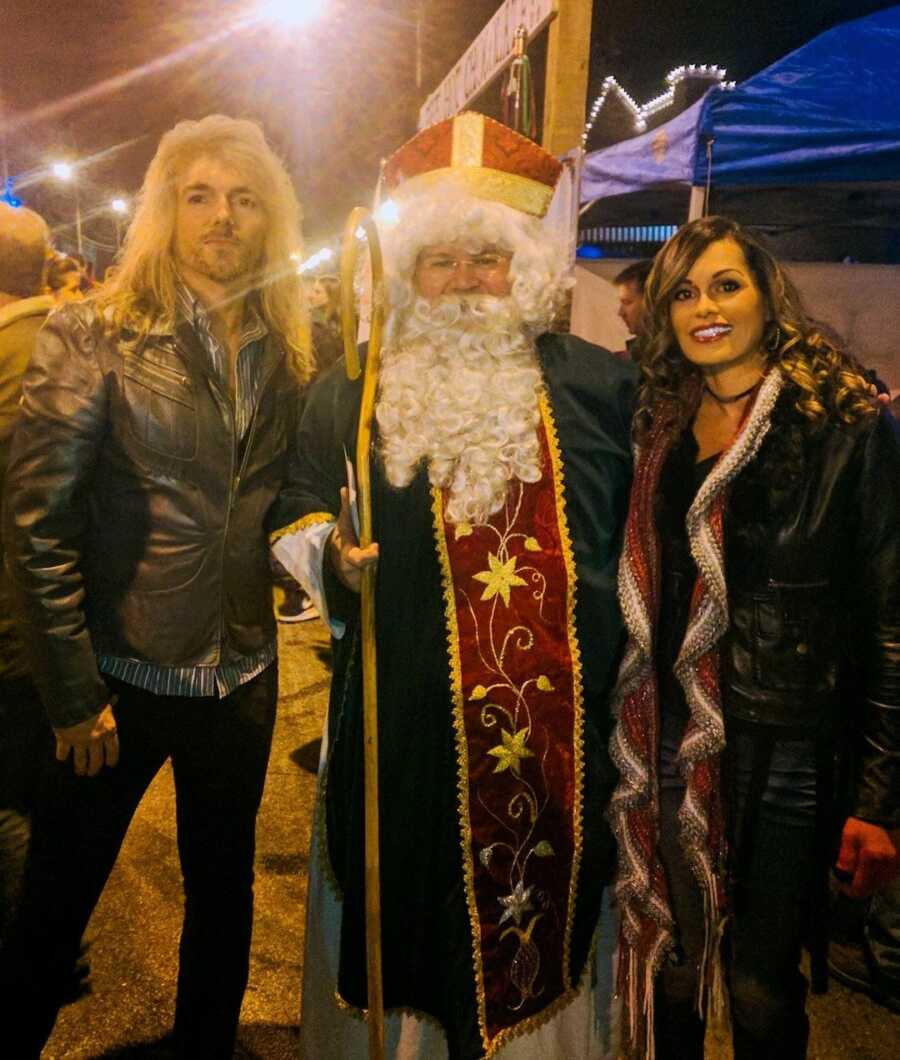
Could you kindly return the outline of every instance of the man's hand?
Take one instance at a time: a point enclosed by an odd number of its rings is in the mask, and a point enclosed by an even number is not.
[[[339,580],[353,592],[359,593],[361,588],[362,572],[376,563],[378,558],[378,544],[374,542],[366,548],[360,548],[357,536],[354,529],[350,511],[348,490],[341,488],[341,508],[336,525],[329,538],[328,543],[332,566]]]
[[[115,702],[115,696],[100,712],[73,726],[54,729],[56,740],[56,759],[61,762],[67,759],[71,750],[75,773],[80,776],[95,776],[105,764],[111,767],[117,766],[119,756],[119,746],[116,723],[112,708]]]
[[[900,871],[900,855],[898,851],[898,833],[890,833],[880,826],[850,816],[844,825],[836,870],[847,881],[840,884],[840,889],[849,896],[855,898],[864,898],[885,886]]]

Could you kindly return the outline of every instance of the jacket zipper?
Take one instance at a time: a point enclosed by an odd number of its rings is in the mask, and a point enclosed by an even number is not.
[[[231,447],[229,488],[220,560],[220,586],[224,586],[224,566],[231,512],[249,457],[254,439],[260,404],[267,386],[285,354],[282,349],[281,353],[260,381],[257,391],[257,400],[248,429],[247,440],[241,465],[235,478],[235,457],[237,446],[235,409],[230,402],[225,402],[230,418]],[[224,612],[220,597],[220,623],[219,662],[221,665],[222,647],[225,639]],[[238,397],[237,393],[236,362],[235,363],[235,406]]]

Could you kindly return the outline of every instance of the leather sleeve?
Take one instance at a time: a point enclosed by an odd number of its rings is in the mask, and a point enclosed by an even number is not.
[[[340,489],[347,484],[346,458],[354,460],[362,379],[348,381],[342,359],[319,376],[308,391],[299,418],[294,443],[289,454],[288,477],[279,497],[276,511],[269,524],[270,542],[303,528],[307,521],[329,517],[336,521],[341,506]],[[342,586],[326,562],[321,573],[329,614],[342,621],[358,612],[359,597]]]
[[[342,426],[335,410],[340,408],[346,386],[342,369],[324,372],[304,394],[295,411],[288,446],[287,474],[276,503],[267,516],[267,529],[271,541],[291,532],[306,520],[319,514],[330,514],[335,519],[340,508],[339,488],[346,480],[340,431]]]
[[[12,444],[4,501],[4,536],[7,543],[6,562],[21,610],[33,665],[33,673],[52,725],[59,728],[75,724],[97,712],[109,696],[97,668],[85,615],[85,586],[81,560],[88,519],[88,488],[106,428],[107,400],[105,381],[97,360],[94,339],[81,314],[74,308],[52,316],[39,335],[23,384],[21,416]]]
[[[851,811],[854,816],[891,828],[900,826],[900,448],[884,412],[866,440],[857,477],[858,531],[851,578],[855,587],[854,623],[859,631],[865,674],[864,700],[855,790]]]

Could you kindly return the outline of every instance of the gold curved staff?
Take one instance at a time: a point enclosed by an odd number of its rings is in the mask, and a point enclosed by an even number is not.
[[[375,569],[369,566],[362,571],[361,598],[365,819],[365,884],[369,1051],[369,1060],[384,1060],[384,1020],[381,948],[377,691],[375,626]],[[362,227],[367,239],[372,273],[371,322],[360,410],[356,452],[356,470],[360,524],[359,542],[363,549],[372,543],[370,451],[383,321],[383,264],[377,229],[368,210],[357,206],[350,215],[344,230],[341,259],[341,293],[342,325],[347,374],[350,379],[357,379],[361,372],[357,344],[354,281],[359,242],[357,232]]]

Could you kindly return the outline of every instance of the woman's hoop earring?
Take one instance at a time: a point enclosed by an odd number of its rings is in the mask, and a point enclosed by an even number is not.
[[[776,324],[775,330],[765,344],[765,349],[770,353],[775,353],[779,349],[781,342],[781,333],[780,326]]]

